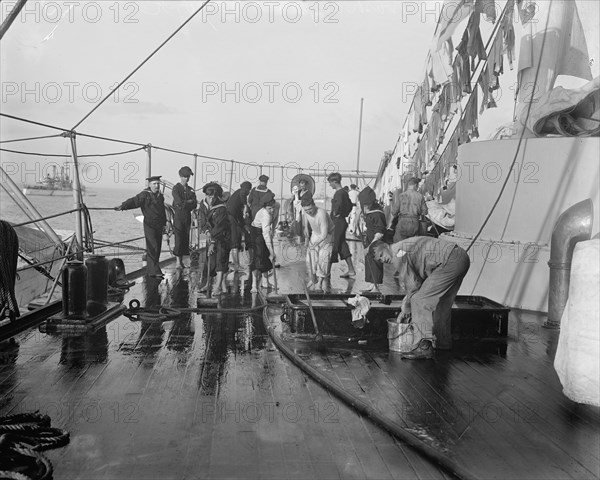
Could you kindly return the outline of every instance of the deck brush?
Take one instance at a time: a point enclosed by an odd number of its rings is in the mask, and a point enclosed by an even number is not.
[[[324,342],[323,337],[319,330],[313,308],[312,303],[308,289],[305,284],[304,288],[313,324],[316,333],[315,337],[316,341],[316,350],[320,353],[326,353],[326,347]]]

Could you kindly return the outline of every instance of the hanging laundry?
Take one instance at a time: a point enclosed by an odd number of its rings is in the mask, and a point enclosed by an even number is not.
[[[454,49],[453,46],[452,39],[450,38],[445,42],[444,42],[439,50],[430,52],[428,60],[428,75],[431,81],[431,91],[436,92],[445,84],[450,80],[453,72],[452,59]]]
[[[503,74],[503,38],[499,34],[494,38],[488,59],[487,65],[489,66],[488,73],[488,82],[490,90],[495,90],[499,88],[499,83],[498,79],[499,75]]]
[[[478,99],[477,90],[476,87],[473,91],[465,109],[465,114],[463,118],[464,129],[470,140],[479,137],[478,126],[478,116],[477,109]]]
[[[474,9],[475,4],[475,0],[445,0],[440,13],[439,20],[434,36],[434,47],[431,51],[438,51],[447,40],[451,38],[456,29],[466,20],[467,20]]]
[[[431,116],[428,127],[427,150],[429,155],[433,155],[437,150],[438,146],[440,142],[440,132],[442,124],[442,118],[440,112],[440,103],[438,102],[434,107]]]
[[[468,36],[467,45],[467,51],[473,62],[473,67],[472,72],[474,69],[474,61],[477,57],[480,61],[486,59],[487,57],[480,30],[480,20],[481,14],[476,10],[471,15],[465,32]]]
[[[426,107],[430,106],[432,105],[431,98],[434,96],[430,88],[428,76],[426,73],[422,86],[422,91],[421,89],[422,97],[422,104]]]
[[[455,130],[450,139],[442,155],[441,162],[445,165],[454,164],[458,164],[458,144],[459,146],[458,140],[459,136],[458,134],[458,130]]]
[[[490,22],[493,24],[495,24],[497,18],[497,14],[496,9],[495,0],[480,0],[476,8],[480,10],[480,12],[484,14],[486,18],[486,21]]]
[[[587,44],[577,9],[577,2],[570,0],[555,0],[551,2],[535,2],[535,20],[523,25],[528,30],[521,38],[518,67],[518,79],[519,89],[523,92],[519,94],[520,102],[528,102],[539,98],[554,87],[555,80],[558,75],[569,75],[583,79],[592,80]],[[537,81],[534,85],[538,68]]]
[[[417,89],[413,101],[413,132],[423,133],[423,126],[427,124],[427,118],[426,105],[427,99],[423,90],[423,86],[421,84]]]
[[[493,73],[489,73],[493,70],[492,69],[489,63],[487,63],[484,70],[481,75],[478,82],[481,88],[482,92],[482,101],[480,109],[479,114],[483,113],[484,110],[488,108],[496,108],[497,106],[493,97],[491,93],[492,91],[491,85],[489,84],[490,78],[498,79]]]
[[[468,35],[466,29],[461,40],[461,41],[457,47],[457,56],[454,70],[458,79],[458,83],[462,92],[469,94],[472,92],[470,81],[471,77],[471,60],[467,51]]]
[[[515,42],[514,23],[513,25],[514,15],[514,0],[508,0],[506,8],[506,13],[502,20],[501,27],[503,42],[503,52],[507,57],[510,69],[513,70],[514,50]]]

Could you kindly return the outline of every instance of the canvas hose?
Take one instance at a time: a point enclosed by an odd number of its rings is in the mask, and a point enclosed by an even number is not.
[[[51,421],[49,416],[37,412],[32,412],[0,417],[0,478],[24,480],[46,480],[51,479],[53,470],[51,462],[38,451],[61,447],[69,442],[70,436],[67,431],[49,426]]]
[[[421,454],[440,468],[454,477],[463,480],[474,480],[478,478],[443,452],[429,445],[399,424],[384,416],[364,401],[348,392],[309,364],[293,351],[275,331],[274,326],[269,323],[267,309],[275,305],[266,305],[263,315],[263,324],[273,342],[279,350],[304,372],[328,391],[332,393],[341,400],[377,425]]]

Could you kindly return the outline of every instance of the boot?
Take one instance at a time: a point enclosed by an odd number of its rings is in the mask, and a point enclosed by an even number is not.
[[[434,353],[432,342],[429,340],[421,340],[415,349],[409,352],[401,354],[401,358],[414,360],[415,359],[433,359]]]

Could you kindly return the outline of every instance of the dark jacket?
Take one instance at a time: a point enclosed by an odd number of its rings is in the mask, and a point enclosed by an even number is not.
[[[173,208],[176,214],[179,214],[184,212],[188,214],[195,209],[197,205],[197,201],[196,196],[194,189],[187,185],[184,187],[181,183],[177,183],[172,189],[173,201]]]
[[[127,210],[136,208],[140,208],[144,217],[144,223],[156,228],[163,227],[166,225],[166,217],[164,200],[164,196],[159,192],[155,195],[148,189],[146,189],[135,196],[124,201],[120,207],[123,210]]]
[[[229,215],[225,204],[219,201],[219,202],[212,206],[210,208],[207,215],[207,225],[212,240],[227,242],[231,240],[230,230]]]

